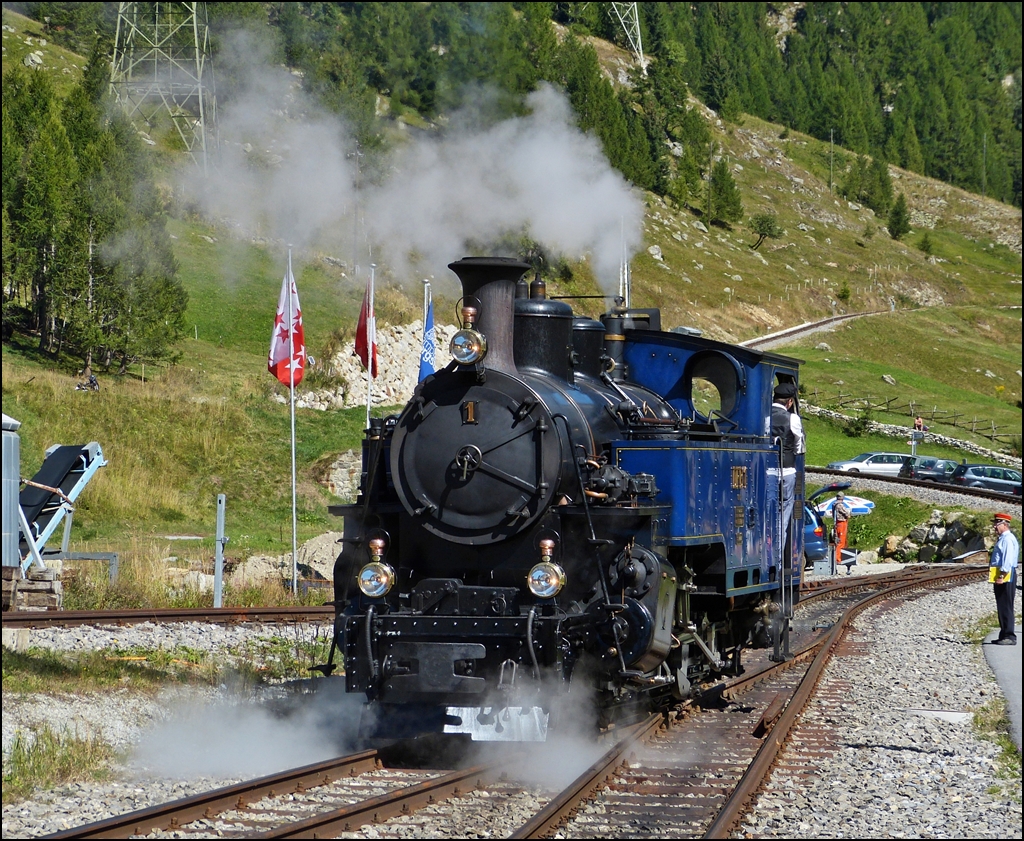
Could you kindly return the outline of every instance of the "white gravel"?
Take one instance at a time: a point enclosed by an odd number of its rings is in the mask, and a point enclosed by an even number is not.
[[[280,641],[300,643],[329,637],[333,632],[333,622],[326,621],[315,623],[291,623],[276,625],[265,623],[216,624],[191,622],[158,624],[149,622],[123,626],[92,626],[86,625],[64,628],[34,629],[30,631],[30,645],[47,650],[62,651],[119,649],[188,649],[229,657],[244,647],[250,648],[276,644]]]

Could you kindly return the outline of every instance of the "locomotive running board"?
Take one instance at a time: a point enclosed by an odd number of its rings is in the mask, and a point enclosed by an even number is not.
[[[510,742],[543,742],[547,740],[549,714],[538,706],[522,707],[511,706],[498,709],[491,707],[458,707],[448,706],[447,711],[448,716],[462,719],[460,724],[444,724],[444,734],[469,734],[473,741]]]

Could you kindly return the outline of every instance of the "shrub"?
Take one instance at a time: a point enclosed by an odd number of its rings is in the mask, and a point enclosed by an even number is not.
[[[849,437],[857,438],[861,437],[867,433],[871,422],[870,413],[866,411],[859,417],[851,418],[844,423],[843,428],[843,432]]]

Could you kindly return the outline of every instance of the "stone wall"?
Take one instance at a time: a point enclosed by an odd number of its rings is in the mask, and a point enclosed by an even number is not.
[[[16,610],[41,611],[62,609],[63,587],[60,578],[60,571],[56,569],[39,570],[33,565],[23,576],[19,567],[3,567],[3,610]]]
[[[355,501],[358,491],[362,468],[362,459],[361,452],[350,449],[336,458],[330,467],[326,484],[329,492],[348,502]]]

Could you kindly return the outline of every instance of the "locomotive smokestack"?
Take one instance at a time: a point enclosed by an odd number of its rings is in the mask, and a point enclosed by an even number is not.
[[[448,266],[459,278],[463,287],[464,304],[477,306],[478,317],[475,327],[486,337],[487,351],[482,363],[484,367],[512,374],[517,374],[513,356],[513,311],[516,283],[532,265],[515,259],[491,257],[469,257],[452,263]]]

